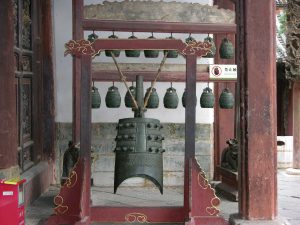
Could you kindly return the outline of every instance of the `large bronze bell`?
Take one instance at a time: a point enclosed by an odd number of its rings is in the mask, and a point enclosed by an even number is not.
[[[213,92],[212,94],[212,89],[211,89],[208,87],[206,87],[203,91],[200,98],[200,106],[203,108],[213,108],[214,106],[215,98]]]
[[[214,58],[216,51],[216,47],[212,37],[208,36],[204,39],[205,42],[209,42],[211,45],[211,46],[210,52],[206,53],[208,54],[202,57],[204,58]]]
[[[144,50],[144,54],[146,58],[157,58],[159,55],[159,50]],[[153,32],[152,34],[149,38],[148,36],[148,39],[155,39],[154,35],[153,37]]]
[[[143,92],[143,76],[137,76],[136,99],[138,106],[139,107],[134,109],[135,113],[135,118],[130,118],[120,119],[117,127],[118,131],[116,138],[116,146],[115,151],[116,155],[115,162],[114,193],[116,193],[118,186],[126,179],[134,177],[140,177],[145,178],[153,182],[159,189],[162,194],[163,192],[163,152],[165,151],[162,147],[162,142],[163,138],[161,132],[161,128],[160,121],[156,119],[144,118],[144,114],[145,110],[143,106],[144,105]]]
[[[178,103],[179,101],[177,93],[175,88],[171,87],[169,88],[168,88],[166,92],[163,100],[164,102],[164,106],[165,108],[174,109],[178,107]]]
[[[136,92],[136,88],[134,86],[130,86],[128,91],[126,93],[125,98],[124,102],[125,100],[125,106],[129,108],[133,108],[134,107],[134,103],[129,92],[129,90],[132,94],[132,96],[135,96]]]
[[[164,54],[168,53],[167,54],[167,56],[165,57],[170,58],[177,58],[178,56],[178,51],[176,50],[164,50]],[[166,39],[173,39],[174,40],[175,39],[172,35],[171,33],[171,36]]]
[[[220,55],[220,58],[225,59],[232,59],[234,55],[234,49],[233,45],[229,39],[225,38],[222,41],[219,51]]]
[[[125,50],[125,53],[126,57],[139,57],[140,55],[140,50]],[[129,39],[137,39],[137,37],[132,34],[133,35],[128,38]]]
[[[105,98],[106,106],[109,108],[116,108],[120,107],[121,101],[121,97],[117,87],[113,86],[112,86],[108,88],[108,91]]]
[[[101,102],[101,98],[99,93],[98,88],[97,89],[94,85],[92,88],[91,94],[92,106],[93,109],[98,108],[100,108]]]
[[[105,50],[105,54],[107,57],[111,57],[111,51],[113,53],[115,57],[119,57],[120,53],[120,50]],[[118,35],[117,37],[114,33],[108,37],[108,38],[112,39],[110,38],[114,39],[118,39]]]
[[[153,88],[147,103],[146,108],[152,109],[154,108],[158,108],[159,106],[159,97],[157,93],[155,88]],[[150,86],[147,90],[146,94],[145,95],[145,99],[146,97],[150,91],[151,89],[151,88]]]
[[[232,109],[234,105],[234,97],[233,95],[228,88],[225,88],[222,92],[220,96],[219,101],[220,108],[227,109]]]
[[[183,107],[186,107],[186,98],[187,92],[185,88],[183,95],[182,96],[182,103]],[[197,105],[197,95],[196,98],[195,105]]]

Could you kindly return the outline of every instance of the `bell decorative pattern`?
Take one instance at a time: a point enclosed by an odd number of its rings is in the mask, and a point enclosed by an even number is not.
[[[175,88],[171,87],[169,88],[168,88],[166,92],[163,100],[164,102],[164,106],[165,108],[174,109],[178,107],[178,103],[179,101],[177,93]]]
[[[159,189],[162,194],[163,192],[163,158],[162,156],[165,151],[162,147],[162,142],[164,139],[161,132],[162,127],[159,120],[147,118],[140,118],[130,118],[120,119],[117,127],[118,131],[116,138],[116,146],[115,151],[116,155],[115,164],[114,193],[115,193],[119,185],[125,180],[132,177],[142,177],[151,180]]]
[[[126,57],[139,57],[140,55],[140,50],[125,50],[125,53]],[[138,38],[133,35],[128,38],[129,39],[136,39]]]
[[[106,106],[109,108],[116,108],[120,107],[121,101],[121,97],[117,87],[113,86],[112,86],[108,88],[108,91],[105,98]]]
[[[132,94],[132,96],[135,96],[136,94],[136,88],[134,86],[130,86],[128,91],[126,93],[125,98],[124,102],[125,100],[125,106],[129,108],[133,108],[134,106],[134,104],[131,96],[129,92],[129,90]]]
[[[232,59],[234,56],[234,49],[233,45],[230,40],[229,40],[226,38],[225,37],[222,41],[219,51],[220,57],[223,59]]]
[[[220,108],[227,109],[232,109],[234,106],[234,97],[233,95],[228,88],[225,88],[222,92],[220,96],[219,101]]]
[[[214,58],[216,51],[216,47],[212,37],[207,36],[204,40],[205,41],[211,43],[211,51],[206,54],[208,55],[202,57],[205,58]]]
[[[155,88],[153,88],[147,103],[146,108],[158,108],[159,104],[159,97],[157,93]],[[151,88],[149,87],[146,92],[145,97],[145,99],[148,94]]]
[[[107,57],[111,57],[111,53],[112,51],[115,57],[119,57],[120,53],[120,50],[105,50],[105,54]],[[112,35],[107,38],[118,39],[118,36],[117,36],[113,34],[114,35]]]
[[[159,50],[144,50],[144,54],[146,58],[157,58],[159,55]],[[148,39],[155,39],[155,38],[152,34],[149,38],[148,36]]]
[[[200,106],[203,108],[213,108],[214,106],[215,98],[213,92],[212,94],[212,89],[211,89],[208,87],[206,87],[203,91],[200,98]]]
[[[92,89],[91,95],[92,107],[93,109],[100,108],[101,102],[101,98],[97,88],[93,86]]]

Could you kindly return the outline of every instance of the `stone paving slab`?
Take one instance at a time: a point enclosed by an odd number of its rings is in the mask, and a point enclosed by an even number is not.
[[[183,193],[183,188],[165,188],[165,194],[162,196],[156,188],[130,188],[132,187],[118,189],[117,195],[112,194],[113,190],[112,188],[106,188],[94,187],[92,193],[94,205],[98,205],[133,206],[142,206],[146,204],[148,206],[175,206],[182,205]],[[300,176],[286,174],[284,170],[280,170],[278,173],[278,207],[279,217],[286,218],[291,225],[300,225]],[[26,210],[26,225],[40,225],[41,221],[53,214],[53,197],[59,192],[59,187],[55,186],[51,186],[47,192],[30,205]],[[230,214],[238,213],[238,204],[221,198],[221,206],[220,204],[221,216],[228,220]],[[111,225],[103,223],[101,225]],[[114,225],[118,225],[115,222]],[[94,223],[95,225],[99,223]]]

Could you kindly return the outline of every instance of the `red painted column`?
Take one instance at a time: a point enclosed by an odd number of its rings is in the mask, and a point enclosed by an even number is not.
[[[73,140],[75,143],[79,141],[80,137],[80,81],[81,65],[81,61],[79,58],[75,57],[73,59]],[[73,40],[78,40],[83,39],[83,34],[82,23],[83,15],[84,1],[82,0],[73,0],[73,11],[72,9],[73,15]]]
[[[298,169],[300,169],[300,123],[298,122],[300,117],[300,100],[299,102],[300,96],[300,82],[294,82],[293,87],[293,119],[294,123],[293,124],[293,134],[294,138],[293,140],[294,144],[293,155],[293,168]]]
[[[214,109],[214,179],[219,180],[220,178],[216,167],[221,164],[221,160],[222,152],[227,145],[226,142],[229,138],[235,138],[235,109],[221,109],[218,103],[218,99],[224,88],[229,88],[232,93],[235,94],[235,83],[221,83],[214,82],[214,92],[216,97],[216,101]],[[226,36],[234,45],[235,41],[235,34],[215,34],[214,39],[217,49],[215,57],[215,64],[235,64],[235,58],[231,59],[221,59],[219,53],[219,49],[222,41]],[[214,4],[219,6],[220,8],[229,9],[235,11],[235,5],[229,0],[215,0]]]
[[[237,1],[237,9],[236,7],[238,28],[237,43],[238,85],[237,91],[240,93],[238,103],[240,116],[238,134],[240,146],[239,163],[239,214],[244,219],[254,220],[258,219],[267,220],[271,220],[275,218],[277,214],[277,183],[276,170],[277,158],[276,131],[277,127],[276,120],[276,77],[275,68],[276,58],[275,54],[276,44],[275,39],[276,35],[275,30],[275,5],[274,0],[252,1],[254,0],[246,0],[242,1]]]
[[[0,32],[1,36],[0,41],[0,59],[1,57],[0,64],[0,133],[0,169],[5,169],[17,165],[17,129],[16,102],[16,91],[14,71],[14,55],[13,51],[14,45],[14,26],[13,5],[12,1],[0,0]]]

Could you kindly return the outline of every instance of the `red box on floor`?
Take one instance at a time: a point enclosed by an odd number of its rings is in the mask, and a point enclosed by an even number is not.
[[[23,184],[24,184],[26,180],[25,179],[13,178],[15,179],[5,180],[0,180],[0,225],[25,225],[25,218],[24,199],[24,195]]]

